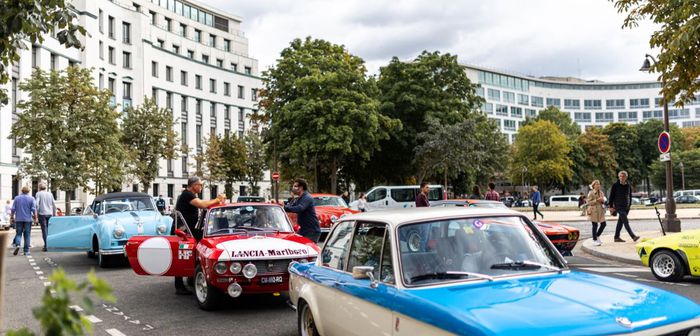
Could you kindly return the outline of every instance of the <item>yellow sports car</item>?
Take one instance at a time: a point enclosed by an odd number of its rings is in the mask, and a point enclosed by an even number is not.
[[[688,231],[672,234],[638,243],[636,246],[637,253],[640,257],[643,264],[650,267],[653,274],[656,278],[662,281],[680,281],[685,275],[700,276],[700,230],[690,230]]]

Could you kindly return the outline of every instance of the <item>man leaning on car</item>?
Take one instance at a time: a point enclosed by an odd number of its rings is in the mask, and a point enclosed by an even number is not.
[[[296,196],[293,200],[284,205],[284,210],[288,212],[297,213],[297,222],[300,227],[298,233],[303,236],[316,243],[318,243],[321,235],[321,231],[315,209],[313,197],[309,194],[307,182],[303,179],[299,178],[294,181],[292,188],[292,193]]]

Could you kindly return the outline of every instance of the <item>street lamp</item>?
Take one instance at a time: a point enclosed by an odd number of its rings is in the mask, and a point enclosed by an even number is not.
[[[663,228],[666,232],[680,232],[681,230],[680,220],[676,217],[676,205],[675,200],[673,197],[673,186],[672,163],[669,155],[669,160],[665,162],[666,174],[666,198],[665,207],[666,213]],[[664,106],[663,110],[664,124],[664,130],[670,133],[669,122],[668,102],[664,94],[662,94],[662,98]],[[657,64],[657,60],[652,56],[646,53],[644,62],[642,66],[639,70],[645,72],[650,72],[652,64]],[[665,88],[666,84],[665,78],[662,77],[662,88]]]
[[[684,171],[684,166],[683,162],[679,162],[679,166],[681,170],[682,185],[682,189],[680,190],[685,190]]]

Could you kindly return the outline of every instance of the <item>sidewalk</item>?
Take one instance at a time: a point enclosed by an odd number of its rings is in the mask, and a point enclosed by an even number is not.
[[[581,210],[574,210],[572,211],[542,211],[544,218],[542,221],[547,222],[575,222],[588,221],[587,216],[581,216]],[[632,209],[628,217],[631,220],[657,220],[657,216],[654,208],[648,209]],[[700,209],[694,208],[682,208],[676,210],[677,217],[680,219],[700,219]],[[617,222],[617,216],[608,216],[606,216],[608,223]],[[532,218],[532,210],[524,210],[517,210],[531,218]],[[663,220],[666,211],[662,208],[658,208]]]

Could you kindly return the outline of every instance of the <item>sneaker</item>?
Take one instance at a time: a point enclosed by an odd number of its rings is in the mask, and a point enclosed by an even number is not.
[[[595,239],[597,240],[594,240],[594,245],[597,246],[601,246],[602,244],[602,243],[599,239]]]
[[[13,256],[14,254],[15,256],[18,255],[20,248],[21,247],[15,246],[15,248],[13,252]]]
[[[637,241],[641,238],[639,236],[635,236],[632,238],[635,243]]]
[[[34,247],[31,243],[29,246],[29,248],[33,248]]]
[[[43,247],[42,250],[43,252],[47,252],[47,248],[45,247]]]
[[[30,252],[26,252],[22,254],[25,256],[27,256],[31,255]]]
[[[614,242],[626,242],[626,241],[620,238],[616,238],[615,237]]]

